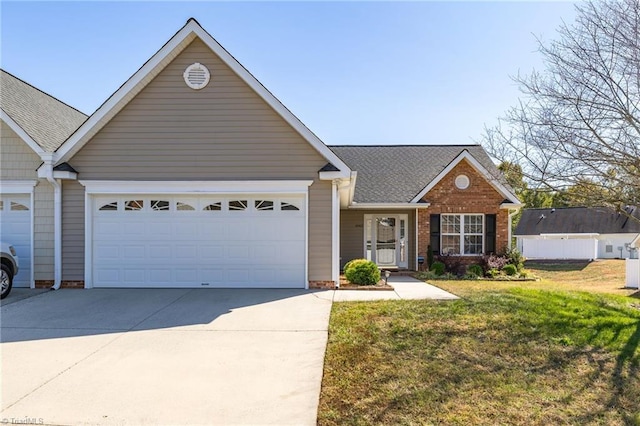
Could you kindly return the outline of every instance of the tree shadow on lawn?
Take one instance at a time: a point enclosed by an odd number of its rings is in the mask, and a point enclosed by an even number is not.
[[[559,272],[582,271],[593,262],[586,260],[527,260],[524,267],[549,272]]]

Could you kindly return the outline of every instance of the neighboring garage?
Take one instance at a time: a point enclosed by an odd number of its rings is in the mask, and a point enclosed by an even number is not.
[[[92,242],[92,287],[230,287],[239,288],[262,287],[285,288],[304,288],[306,284],[306,194],[269,194],[201,195],[191,193],[182,195],[146,195],[142,194],[122,195],[96,195],[91,197],[90,232]]]
[[[0,196],[0,238],[2,241],[13,245],[19,258],[20,270],[14,279],[13,284],[14,287],[30,287],[31,279],[31,269],[32,243],[31,238],[32,230],[31,223],[32,219],[31,202],[31,198],[30,194],[8,194]]]

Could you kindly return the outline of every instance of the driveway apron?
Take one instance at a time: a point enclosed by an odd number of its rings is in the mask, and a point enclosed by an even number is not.
[[[82,424],[315,424],[320,390],[331,300],[320,293],[300,290],[128,289],[96,289],[92,290],[62,290],[44,293],[0,307],[1,343],[0,348],[2,384],[0,422],[26,422],[58,425]]]

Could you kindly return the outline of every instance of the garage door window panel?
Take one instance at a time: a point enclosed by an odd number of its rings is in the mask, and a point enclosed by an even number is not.
[[[214,202],[212,203],[206,204],[203,209],[205,211],[221,211],[222,209],[222,202]]]
[[[288,202],[284,202],[284,201],[280,203],[280,209],[283,211],[299,211],[300,209],[299,207],[294,204]]]
[[[230,201],[229,202],[229,211],[245,211],[247,208],[248,204],[247,200],[232,200]]]
[[[195,208],[190,204],[186,202],[182,202],[178,201],[176,204],[176,210],[179,211],[195,211]]]
[[[151,206],[151,210],[156,211],[169,211],[170,209],[170,202],[167,200],[151,200],[150,205]]]
[[[26,205],[16,202],[11,201],[11,211],[28,211],[29,209]]]
[[[99,211],[117,211],[118,209],[118,203],[117,201],[113,201],[102,205],[99,207]]]
[[[125,201],[124,206],[124,210],[127,211],[141,211],[144,207],[144,200],[140,199],[136,200],[131,200]]]
[[[274,209],[274,202],[269,200],[255,200],[254,205],[255,205],[255,209],[259,211],[273,211]]]

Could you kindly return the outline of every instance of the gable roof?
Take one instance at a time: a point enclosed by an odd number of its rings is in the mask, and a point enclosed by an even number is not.
[[[545,208],[525,209],[514,233],[519,236],[549,234],[606,234],[629,233],[640,233],[640,221],[635,221],[611,208],[603,207],[570,207],[568,208]],[[635,217],[640,220],[640,207],[628,207],[628,212]]]
[[[132,99],[180,53],[194,40],[198,38],[209,48],[277,113],[328,161],[338,169],[340,175],[335,177],[349,178],[351,171],[345,163],[337,156],[247,70],[208,33],[201,26],[195,19],[190,18],[185,25],[104,103],[89,118],[57,151],[57,162],[66,162],[77,152]]]
[[[87,119],[86,115],[5,71],[0,69],[0,107],[2,111],[2,119],[36,152],[40,154],[44,152],[53,152]]]
[[[489,174],[487,180],[501,179],[501,175],[492,161],[480,145],[386,145],[382,146],[331,146],[331,149],[347,163],[351,169],[357,171],[358,176],[353,200],[357,203],[418,203],[416,197],[433,183],[437,183],[441,173],[464,158],[470,158],[482,167],[481,173]],[[517,202],[517,198],[504,182],[500,182],[508,202]]]

